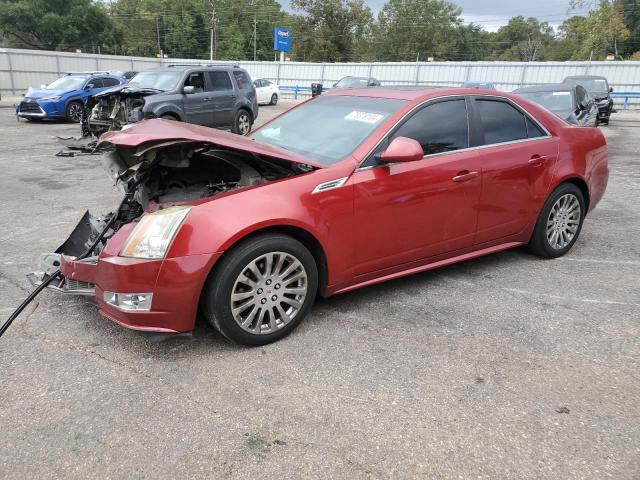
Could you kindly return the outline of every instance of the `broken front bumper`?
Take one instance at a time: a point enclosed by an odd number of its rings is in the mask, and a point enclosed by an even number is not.
[[[52,283],[48,287],[61,293],[92,296],[98,305],[99,311],[105,317],[125,327],[143,332],[176,333],[193,331],[201,292],[209,272],[222,253],[194,255],[156,260],[139,259],[103,254],[99,257],[80,260],[63,255],[59,256],[60,280]],[[114,293],[121,294],[142,294],[153,296],[149,310],[132,310],[123,306],[119,307],[108,302]],[[40,279],[37,274],[31,274],[29,279],[36,284]]]

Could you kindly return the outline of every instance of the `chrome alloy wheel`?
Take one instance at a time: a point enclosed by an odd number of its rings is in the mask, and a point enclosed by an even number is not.
[[[554,204],[547,220],[546,233],[548,242],[551,247],[556,250],[561,250],[571,243],[575,236],[580,224],[581,216],[581,208],[578,198],[573,194],[569,193],[560,197]]]
[[[69,107],[69,117],[72,121],[77,123],[81,121],[82,112],[82,108],[83,108],[80,104],[76,103],[72,103]]]
[[[238,130],[240,134],[244,135],[249,132],[251,125],[249,116],[245,113],[242,113],[238,118]]]
[[[235,281],[231,294],[231,309],[234,319],[243,330],[253,334],[270,334],[283,327],[293,320],[303,306],[307,294],[308,282],[307,273],[301,262],[291,254],[283,252],[271,252],[260,256],[249,263],[241,272]]]

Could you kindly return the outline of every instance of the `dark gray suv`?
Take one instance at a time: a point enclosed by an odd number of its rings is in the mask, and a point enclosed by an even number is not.
[[[235,133],[244,135],[249,132],[258,114],[257,96],[250,75],[243,69],[236,66],[224,65],[174,65],[141,72],[137,74],[126,84],[100,92],[87,100],[85,120],[83,124],[83,133],[98,136],[107,131],[120,129],[123,125],[151,118],[163,118],[218,128],[229,128]]]

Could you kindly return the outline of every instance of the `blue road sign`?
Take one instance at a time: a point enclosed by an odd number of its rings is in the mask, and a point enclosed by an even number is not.
[[[283,27],[273,27],[273,33],[274,49],[275,51],[290,52],[291,48],[291,29]]]

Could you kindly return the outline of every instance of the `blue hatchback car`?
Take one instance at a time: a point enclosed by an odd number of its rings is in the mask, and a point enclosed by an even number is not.
[[[65,118],[69,121],[76,122],[80,121],[85,103],[88,97],[104,90],[127,82],[123,77],[105,72],[81,72],[77,73],[69,73],[51,83],[47,86],[39,89],[30,88],[16,108],[16,113],[18,117],[26,118],[30,120],[48,118]]]

